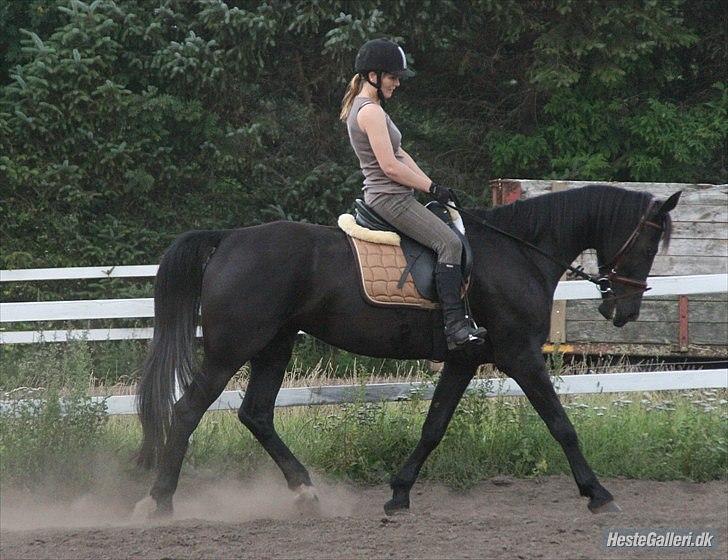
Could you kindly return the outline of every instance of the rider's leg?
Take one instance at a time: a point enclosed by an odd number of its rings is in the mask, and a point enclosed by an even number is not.
[[[411,194],[379,196],[370,205],[375,212],[401,232],[418,242],[433,249],[437,254],[438,260],[435,273],[436,285],[443,311],[445,322],[445,332],[449,349],[455,349],[469,342],[481,342],[486,330],[474,328],[466,314],[464,302],[461,297],[462,277],[461,261],[462,255],[462,243],[456,233],[439,218],[417,201]]]

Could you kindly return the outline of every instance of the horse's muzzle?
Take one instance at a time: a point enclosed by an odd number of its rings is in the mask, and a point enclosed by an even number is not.
[[[615,310],[616,304],[613,298],[607,296],[602,302],[598,308],[599,312],[605,319],[610,320],[613,318]]]

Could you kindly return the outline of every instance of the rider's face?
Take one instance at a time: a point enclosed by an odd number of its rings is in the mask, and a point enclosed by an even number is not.
[[[381,87],[382,93],[385,99],[391,98],[393,94],[395,89],[400,86],[400,80],[398,76],[384,72],[382,75],[382,82]],[[376,83],[377,77],[375,71],[369,74],[371,80]]]

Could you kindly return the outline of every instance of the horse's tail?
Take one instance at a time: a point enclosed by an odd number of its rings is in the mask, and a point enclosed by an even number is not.
[[[192,231],[179,236],[166,251],[161,260],[155,281],[154,298],[154,332],[151,345],[142,368],[141,377],[138,387],[137,408],[143,431],[143,441],[137,457],[137,463],[144,468],[150,468],[157,463],[170,428],[175,388],[175,374],[183,388],[188,386],[192,379],[194,359],[194,347],[202,281],[206,261],[225,235],[226,231]]]

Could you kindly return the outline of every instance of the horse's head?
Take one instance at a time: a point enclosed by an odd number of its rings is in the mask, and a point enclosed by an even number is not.
[[[620,327],[638,318],[643,294],[647,290],[646,281],[659,247],[660,240],[664,239],[663,249],[666,249],[669,242],[672,224],[668,213],[676,207],[681,194],[681,190],[665,200],[653,200],[645,213],[625,240],[615,239],[615,247],[601,248],[609,254],[597,254],[600,265],[600,276],[606,280],[605,286],[610,288],[602,293],[603,302],[599,307],[600,313],[607,319],[611,319],[615,326]]]

